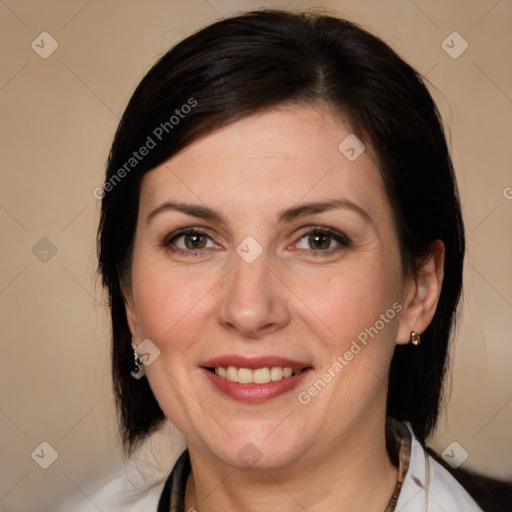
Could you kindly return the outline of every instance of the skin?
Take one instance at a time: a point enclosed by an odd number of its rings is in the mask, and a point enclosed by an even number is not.
[[[369,148],[351,163],[337,148],[351,132],[350,127],[322,105],[288,105],[254,114],[201,138],[143,178],[130,281],[124,287],[127,316],[135,344],[149,338],[161,353],[146,369],[148,381],[165,415],[186,437],[193,471],[187,485],[185,505],[203,512],[223,510],[268,511],[270,506],[286,511],[328,511],[384,510],[394,489],[398,472],[386,454],[384,431],[388,371],[395,344],[409,343],[411,331],[423,332],[434,315],[442,283],[443,243],[434,243],[432,253],[415,277],[403,275],[391,208]],[[220,355],[281,356],[308,363],[313,369],[296,389],[261,404],[248,404],[233,400],[217,391],[203,374],[200,364]],[[297,394],[308,390],[365,329],[373,325],[396,302],[403,307],[308,404],[299,403]],[[278,222],[278,213],[299,204],[341,199],[351,201],[366,212],[370,220],[347,207],[307,215],[288,222]],[[211,207],[226,218],[225,224],[166,209],[146,220],[152,211],[169,200]],[[352,240],[347,247],[329,237],[320,240],[320,249],[307,236],[318,226],[334,228]],[[235,250],[248,235],[254,238],[264,251],[249,264]],[[195,255],[189,235],[169,241],[179,229],[193,227],[207,235],[195,240],[205,251]],[[250,442],[260,457],[250,466],[237,454]],[[172,248],[189,251],[189,256],[173,252]],[[326,249],[339,249],[328,256],[321,253]]]

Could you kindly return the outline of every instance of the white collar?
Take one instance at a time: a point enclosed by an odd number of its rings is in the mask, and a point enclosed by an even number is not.
[[[407,421],[406,425],[411,433],[411,449],[409,465],[399,496],[394,512],[483,512],[461,485],[457,482],[453,476],[427,453],[414,435],[411,426]]]

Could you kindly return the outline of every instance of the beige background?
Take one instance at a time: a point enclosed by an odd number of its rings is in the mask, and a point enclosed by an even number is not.
[[[92,492],[92,481],[122,461],[117,441],[108,364],[109,344],[107,316],[95,267],[95,233],[100,205],[92,190],[101,184],[109,146],[119,118],[137,82],[161,54],[176,41],[209,22],[241,10],[263,7],[324,7],[357,22],[384,39],[433,83],[432,91],[445,117],[461,192],[469,244],[464,311],[456,345],[448,405],[432,444],[441,451],[455,440],[470,454],[463,465],[497,477],[512,478],[512,368],[512,173],[511,169],[512,87],[512,2],[504,0],[453,1],[387,0],[304,2],[205,0],[154,1],[24,1],[0,0],[0,51],[1,167],[0,209],[1,243],[0,302],[2,345],[0,368],[0,510],[47,511],[64,495],[84,496]],[[45,471],[30,456],[44,440],[58,452],[58,459]],[[440,43],[456,30],[470,46],[455,60],[444,51]],[[58,42],[58,49],[45,60],[30,45],[45,30]],[[44,236],[58,249],[53,257],[46,240],[32,248]]]

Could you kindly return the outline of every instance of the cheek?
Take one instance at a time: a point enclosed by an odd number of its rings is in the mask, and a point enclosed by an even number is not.
[[[329,335],[321,338],[321,367],[319,377],[326,385],[319,400],[325,407],[327,421],[335,429],[349,418],[363,414],[369,404],[377,402],[383,393],[396,340],[398,314],[401,309],[400,298],[400,277],[397,272],[393,273],[384,262],[373,261],[367,265],[341,271],[336,275],[317,279],[317,287],[301,283],[297,295],[306,297],[313,313],[308,319],[321,327]]]
[[[145,265],[138,268],[134,261],[133,278],[133,292],[136,303],[136,316],[141,335],[152,340],[158,345],[179,345],[189,339],[194,339],[195,332],[200,330],[201,324],[199,320],[203,317],[209,304],[208,292],[215,285],[215,280],[204,273],[199,272],[195,275],[157,266]]]
[[[303,301],[310,313],[310,321],[319,326],[323,325],[323,331],[328,335],[324,339],[336,349],[341,349],[355,339],[362,332],[374,325],[400,298],[400,277],[394,266],[388,264],[386,258],[377,258],[367,255],[353,264],[347,264],[331,271],[319,270],[306,276],[302,275],[290,275],[290,287]],[[391,329],[386,328],[395,322],[390,321],[382,331],[392,336]],[[393,309],[388,317],[397,318]]]

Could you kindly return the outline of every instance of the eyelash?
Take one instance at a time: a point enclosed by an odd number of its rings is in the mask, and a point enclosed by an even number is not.
[[[316,226],[311,229],[302,233],[298,238],[299,242],[303,238],[307,236],[322,234],[327,235],[336,241],[339,245],[333,248],[321,250],[307,249],[298,249],[302,251],[308,251],[315,257],[325,257],[340,251],[344,247],[346,248],[351,246],[351,241],[346,235],[329,227]],[[207,251],[210,248],[205,248],[193,250],[188,250],[177,248],[170,247],[178,238],[188,235],[200,235],[210,238],[208,234],[195,228],[185,228],[167,237],[163,241],[163,246],[169,248],[172,252],[186,256],[191,256],[196,257]]]

